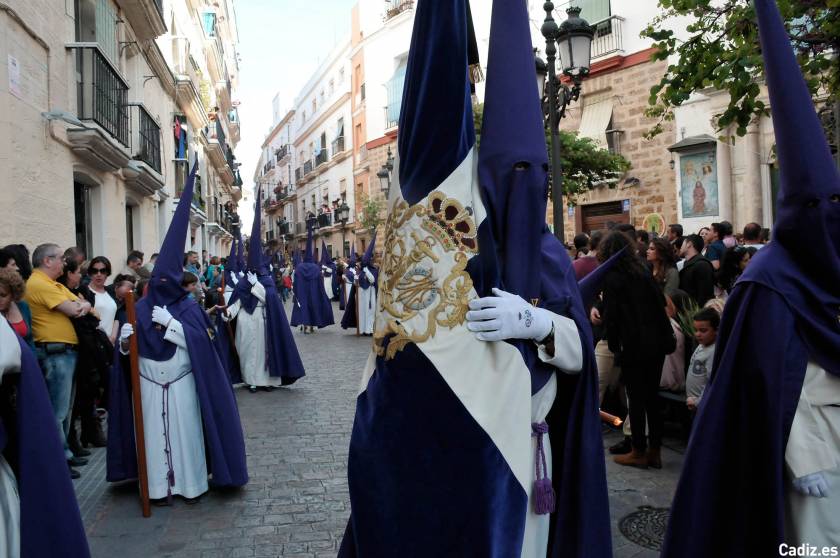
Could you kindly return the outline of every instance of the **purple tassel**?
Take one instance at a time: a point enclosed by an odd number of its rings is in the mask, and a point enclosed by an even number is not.
[[[532,423],[532,436],[537,436],[537,443],[535,461],[535,480],[533,493],[534,501],[534,510],[536,514],[541,515],[549,514],[555,512],[555,493],[551,481],[548,477],[547,466],[543,442],[543,435],[548,433],[548,425],[544,422],[539,423]]]
[[[546,478],[535,480],[534,487],[534,503],[535,513],[539,515],[550,514],[555,511],[555,493],[550,479]]]

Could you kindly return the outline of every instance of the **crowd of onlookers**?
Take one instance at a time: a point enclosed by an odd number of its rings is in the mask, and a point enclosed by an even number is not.
[[[85,465],[90,454],[88,447],[105,447],[109,375],[114,356],[114,347],[121,325],[126,322],[126,296],[131,291],[137,299],[143,296],[157,257],[154,253],[147,262],[143,253],[135,250],[128,254],[123,268],[116,273],[108,258],[99,256],[88,259],[81,249],[74,247],[63,250],[57,244],[40,244],[30,253],[25,245],[13,244],[0,249],[0,313],[29,346],[36,356],[42,371],[72,478],[81,476],[76,468]],[[223,280],[224,262],[217,257],[199,259],[195,251],[185,253],[182,286],[195,298],[211,309],[221,302],[219,288]],[[0,401],[0,407],[14,404],[7,390],[0,390],[0,396],[10,400]]]
[[[769,231],[754,222],[745,226],[742,234],[734,235],[732,225],[724,221],[701,229],[695,234],[685,235],[682,225],[672,224],[662,237],[624,223],[609,230],[576,235],[570,251],[578,281],[612,257],[616,257],[604,279],[601,294],[590,311],[598,370],[601,405],[621,413],[626,405],[628,411],[623,427],[625,439],[610,448],[620,465],[661,468],[660,451],[666,401],[684,401],[685,408],[690,415],[695,412],[710,378],[718,328],[725,303],[736,282],[758,250],[769,240]]]

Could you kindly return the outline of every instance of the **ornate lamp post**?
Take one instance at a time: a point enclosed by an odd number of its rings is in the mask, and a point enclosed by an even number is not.
[[[336,213],[338,220],[341,224],[342,236],[342,247],[341,251],[342,257],[346,257],[348,254],[345,253],[345,236],[346,232],[345,229],[346,225],[349,220],[350,209],[346,202],[342,200],[342,204],[337,208]]]
[[[562,171],[560,157],[559,125],[569,103],[579,98],[583,78],[588,75],[590,66],[591,44],[595,29],[579,16],[581,9],[577,7],[569,7],[566,12],[569,18],[558,27],[553,17],[554,3],[547,0],[544,5],[546,17],[540,31],[546,40],[546,52],[547,63],[537,58],[536,63],[538,86],[551,137],[551,165],[554,235],[563,243],[564,237],[564,227],[562,197]],[[557,76],[556,64],[558,49],[562,74],[570,78],[573,86],[562,83]]]
[[[388,145],[387,156],[387,160],[377,173],[377,177],[379,178],[381,191],[385,194],[386,200],[388,197],[391,184],[391,179],[393,168],[393,164],[394,160],[389,146]]]

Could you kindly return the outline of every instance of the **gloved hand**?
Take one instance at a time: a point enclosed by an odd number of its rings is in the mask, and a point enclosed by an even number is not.
[[[817,472],[793,479],[792,483],[795,489],[802,494],[807,496],[811,496],[819,498],[826,498],[829,494],[829,485],[827,480],[822,472]]]
[[[531,339],[537,341],[544,339],[550,333],[553,323],[550,313],[546,310],[533,306],[517,295],[494,288],[492,291],[495,296],[476,299],[469,302],[470,311],[466,315],[468,331],[476,332],[476,338],[483,341],[499,341],[509,339]]]
[[[247,274],[247,279],[249,283],[253,286],[257,283],[258,279],[257,275],[249,271]]]
[[[172,319],[171,313],[167,310],[166,306],[161,307],[159,306],[153,306],[152,317],[153,322],[161,325],[167,327]]]
[[[363,272],[364,272],[366,277],[369,282],[374,282],[375,278],[372,272],[366,267],[364,267]]]
[[[231,283],[235,286],[238,284],[239,280],[239,278],[236,273],[231,273],[230,278]]]
[[[120,331],[119,340],[121,344],[125,342],[134,334],[134,329],[131,323],[126,323],[122,325]]]

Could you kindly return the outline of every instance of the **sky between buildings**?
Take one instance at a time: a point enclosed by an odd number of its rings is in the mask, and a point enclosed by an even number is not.
[[[253,172],[259,160],[262,143],[272,124],[272,98],[279,93],[282,108],[291,109],[295,96],[339,40],[346,39],[350,32],[350,10],[356,0],[235,0],[235,6],[240,43],[240,82],[237,98],[240,102],[241,140],[236,150],[237,159],[242,165],[239,170],[245,184],[243,198],[239,208],[244,234],[250,234],[254,211]]]

